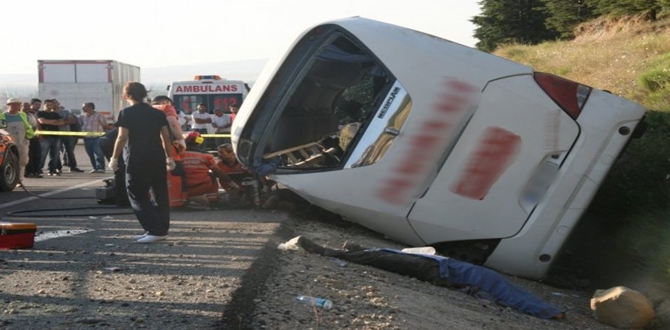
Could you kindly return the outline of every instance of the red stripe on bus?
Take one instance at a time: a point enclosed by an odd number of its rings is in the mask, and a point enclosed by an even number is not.
[[[483,136],[475,150],[470,156],[465,169],[462,173],[459,180],[450,187],[451,191],[464,197],[477,200],[483,200],[490,190],[517,156],[521,143],[521,137],[500,127],[489,127],[484,131]]]

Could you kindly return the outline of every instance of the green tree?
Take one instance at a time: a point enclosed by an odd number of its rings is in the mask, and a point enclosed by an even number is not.
[[[482,14],[474,17],[470,20],[479,27],[475,29],[474,37],[480,40],[476,45],[479,49],[486,51],[493,51],[498,45],[508,43],[535,44],[558,37],[559,33],[555,29],[547,27],[545,20],[549,17],[543,0],[483,0],[479,2]]]
[[[578,24],[593,18],[595,14],[588,5],[585,0],[541,0],[545,3],[548,16],[545,23],[549,29],[553,29],[560,33],[560,38],[574,38],[574,29]]]

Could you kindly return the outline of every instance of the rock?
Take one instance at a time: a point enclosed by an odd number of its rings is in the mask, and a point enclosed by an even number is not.
[[[623,286],[619,286],[606,290],[597,290],[591,300],[591,308],[594,312],[594,318],[600,322],[619,328],[644,328],[655,316],[653,306],[649,300],[641,293]]]
[[[660,301],[656,306],[655,313],[656,311],[656,319],[650,324],[649,328],[654,328],[654,325],[656,325],[656,328],[660,328],[660,325],[666,325],[670,324],[670,299],[666,298]],[[658,323],[658,325],[655,324]]]
[[[75,323],[88,324],[95,324],[100,323],[105,321],[102,319],[91,317],[83,317],[85,318],[80,318],[76,320],[75,319]]]

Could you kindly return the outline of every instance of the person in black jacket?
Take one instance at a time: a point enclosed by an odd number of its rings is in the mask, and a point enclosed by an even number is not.
[[[126,186],[131,206],[145,232],[137,237],[137,243],[150,243],[162,240],[168,237],[170,210],[167,182],[167,171],[174,169],[175,163],[172,157],[172,149],[168,124],[164,113],[148,104],[144,103],[147,93],[145,86],[138,82],[129,82],[124,85],[123,94],[124,99],[132,105],[120,111],[117,122],[117,126],[119,130],[109,167],[113,170],[118,170],[118,160],[121,155],[122,151],[126,165]]]

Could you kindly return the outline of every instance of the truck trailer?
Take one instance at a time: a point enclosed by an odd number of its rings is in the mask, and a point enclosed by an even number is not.
[[[104,114],[109,122],[114,122],[119,112],[124,106],[122,95],[124,83],[132,81],[140,81],[140,67],[112,60],[38,60],[38,74],[39,80],[38,89],[39,99],[57,99],[64,108],[78,115],[84,102],[93,102],[96,106],[96,111]]]

